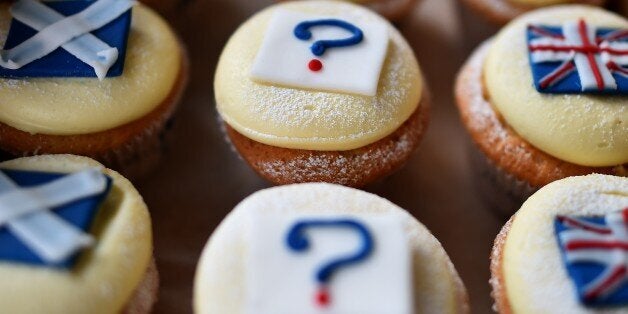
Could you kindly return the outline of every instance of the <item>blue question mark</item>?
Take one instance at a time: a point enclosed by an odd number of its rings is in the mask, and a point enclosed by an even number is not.
[[[306,228],[319,227],[336,227],[353,229],[357,232],[361,240],[361,244],[357,251],[348,255],[335,258],[318,268],[315,278],[319,285],[319,289],[315,297],[315,303],[320,306],[325,306],[329,305],[330,301],[329,293],[327,289],[327,286],[333,274],[340,268],[361,262],[370,256],[374,245],[372,236],[368,229],[361,223],[353,219],[313,219],[309,220],[304,220],[296,222],[290,229],[286,238],[286,243],[291,250],[301,253],[306,252],[310,246],[310,242],[305,233]]]
[[[293,33],[298,39],[306,41],[311,39],[312,35],[310,28],[318,26],[332,26],[341,28],[350,32],[352,36],[344,39],[330,40],[319,40],[314,42],[310,48],[311,52],[316,56],[321,56],[330,48],[343,47],[355,45],[359,44],[363,39],[363,33],[361,29],[354,25],[345,21],[337,19],[321,19],[301,22],[295,27]],[[311,70],[315,72],[322,70],[322,62],[317,59],[312,59],[308,65]]]

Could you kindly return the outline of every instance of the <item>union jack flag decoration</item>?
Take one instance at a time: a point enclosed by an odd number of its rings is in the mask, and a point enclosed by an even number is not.
[[[593,306],[602,306],[628,304],[628,207],[622,210],[614,212],[601,217],[580,217],[558,216],[555,221],[555,228],[559,243],[569,276],[575,284],[579,298],[583,304]]]
[[[628,29],[610,29],[598,28],[588,24],[583,19],[576,22],[568,22],[559,27],[530,25],[527,32],[528,44],[531,65],[536,89],[543,93],[603,93],[628,94]]]

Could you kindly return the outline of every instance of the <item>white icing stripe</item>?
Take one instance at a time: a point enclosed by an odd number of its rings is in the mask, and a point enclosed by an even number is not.
[[[65,259],[81,248],[91,245],[93,241],[92,237],[64,220],[45,210],[102,192],[106,187],[106,180],[103,174],[97,169],[88,169],[37,187],[23,189],[19,187],[0,170],[0,206],[1,220],[6,224],[9,230],[41,258],[50,263],[58,263]]]
[[[602,54],[602,61],[607,62],[610,60],[619,65],[628,66],[628,55],[615,54],[611,54],[605,50]],[[609,42],[605,41],[600,44],[600,47],[605,49],[608,48],[618,51],[628,51],[628,42]]]
[[[605,221],[607,225],[611,228],[612,232],[620,238],[628,240],[628,228],[624,227],[626,222],[622,211],[618,212],[614,212],[605,216]],[[628,258],[628,254],[626,257]]]
[[[570,229],[564,231],[560,233],[560,238],[562,242],[567,242],[580,240],[584,238],[594,241],[598,241],[603,242],[613,240],[606,234],[599,234],[585,230],[581,229]]]
[[[583,90],[597,90],[598,86],[596,78],[590,62],[586,54],[580,53],[576,53],[574,60]],[[580,35],[578,23],[572,22],[570,23],[566,23],[563,27],[563,33],[566,39],[567,44],[577,46],[583,46],[583,42]],[[605,89],[616,89],[617,87],[616,83],[610,71],[598,56],[597,54],[595,57],[595,65],[598,69],[602,77],[603,85]],[[587,26],[587,36],[590,43],[595,43],[595,27],[591,26]]]
[[[33,251],[44,261],[55,264],[60,262],[70,256],[79,249],[90,246],[93,242],[93,238],[89,235],[84,233],[79,229],[59,218],[55,215],[48,212],[42,212],[35,215],[28,216],[9,223],[8,227],[15,236],[17,237]]]
[[[600,249],[596,250],[592,249],[588,249],[590,250],[574,251],[569,252],[566,256],[567,260],[571,263],[584,262],[594,262],[605,265],[608,261],[612,261],[615,257],[614,252],[609,250]]]
[[[570,51],[564,51],[545,49],[541,50],[533,51],[531,55],[533,63],[538,63],[556,61],[563,61],[572,59],[574,53]],[[565,40],[547,37],[543,37],[530,40],[530,46],[550,46],[561,47],[568,46],[568,44]]]
[[[110,67],[116,62],[118,55],[118,49],[111,47],[90,33],[86,33],[60,46],[83,62],[94,68],[97,77],[102,80],[106,75]],[[46,27],[65,18],[63,15],[46,6],[39,2],[31,0],[24,0],[18,2],[11,8],[11,12],[14,18],[19,21],[38,31],[42,30]]]
[[[47,207],[51,208],[61,206],[77,199],[82,198],[102,192],[106,187],[106,180],[97,169],[92,169],[68,175],[47,184],[29,188],[14,189],[10,191],[0,194],[0,226],[11,220],[23,215],[37,211],[42,210]]]
[[[70,44],[71,53],[80,55],[79,59],[92,66],[100,79],[104,78],[108,69],[117,59],[117,49],[112,48],[101,42],[92,48],[84,47],[86,43],[93,44],[95,37],[91,39],[80,39],[90,37],[85,35],[92,31],[102,27],[130,9],[136,2],[132,0],[99,0],[81,12],[68,17],[62,18],[50,14],[47,9],[41,9],[42,5],[32,0],[20,0],[14,6],[20,21],[41,31],[12,49],[0,51],[0,66],[11,69],[17,69],[31,62],[47,55],[59,47]],[[56,20],[52,23],[45,23],[44,20],[49,21]],[[22,13],[32,13],[37,11],[36,15]],[[76,38],[82,41],[74,43]],[[93,48],[97,50],[95,57]]]
[[[600,54],[598,54],[594,56],[596,64],[599,69],[600,73],[602,76],[602,80],[604,84],[605,89],[617,89],[617,83],[610,70],[603,61]]]

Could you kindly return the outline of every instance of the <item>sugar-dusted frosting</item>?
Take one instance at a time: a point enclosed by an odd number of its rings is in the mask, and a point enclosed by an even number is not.
[[[584,166],[609,166],[620,165],[628,162],[628,97],[615,95],[609,96],[577,95],[555,95],[541,94],[535,90],[529,63],[526,36],[526,27],[531,23],[537,23],[558,26],[565,21],[576,21],[582,17],[592,25],[603,27],[628,28],[628,21],[619,16],[594,7],[573,5],[544,9],[524,15],[505,27],[496,37],[492,44],[484,68],[484,77],[491,103],[513,129],[534,146],[559,159]]]
[[[141,197],[129,181],[113,171],[88,158],[69,155],[44,155],[35,157],[22,158],[0,163],[0,167],[7,169],[36,170],[58,172],[72,172],[91,167],[100,168],[107,175],[113,179],[112,189],[99,211],[91,231],[95,238],[95,246],[81,253],[77,265],[69,271],[4,262],[0,262],[0,306],[5,313],[117,313],[123,310],[146,274],[152,254],[152,233],[149,213]]]
[[[262,11],[241,26],[227,43],[219,62],[215,78],[215,91],[218,111],[226,122],[240,133],[258,142],[278,147],[317,150],[350,150],[375,142],[396,130],[417,109],[423,86],[417,62],[411,49],[399,33],[387,21],[368,10],[352,4],[332,1],[306,1],[279,4]],[[387,56],[381,74],[377,93],[374,97],[288,88],[257,83],[250,79],[249,74],[273,12],[278,8],[335,17],[345,14],[357,19],[374,20],[388,25],[390,38]]]
[[[71,135],[92,133],[114,128],[144,116],[158,106],[168,95],[174,85],[180,69],[181,51],[175,35],[163,19],[146,6],[139,4],[134,7],[123,76],[107,78],[101,81],[95,78],[46,78],[12,79],[0,78],[0,121],[22,131],[55,135]],[[0,44],[5,41],[9,28],[11,17],[8,11],[9,4],[0,4]]]
[[[203,252],[197,268],[194,293],[194,307],[196,313],[243,313],[246,290],[246,257],[251,249],[248,240],[257,214],[271,213],[278,214],[314,213],[329,214],[370,214],[385,213],[399,216],[409,239],[412,259],[414,309],[418,313],[425,313],[437,311],[441,313],[464,313],[468,311],[463,300],[464,292],[459,278],[441,245],[428,230],[405,211],[390,202],[379,197],[362,191],[335,185],[320,183],[309,183],[271,188],[253,194],[240,203],[219,226],[211,237]]]
[[[551,312],[570,313],[626,313],[628,307],[618,307],[595,311],[581,306],[578,300],[573,283],[569,277],[562,259],[554,229],[554,220],[557,215],[572,215],[576,216],[603,215],[628,207],[628,178],[594,174],[580,177],[571,177],[551,183],[540,190],[527,200],[516,214],[506,239],[503,253],[502,268],[508,302],[513,313],[547,313]]]

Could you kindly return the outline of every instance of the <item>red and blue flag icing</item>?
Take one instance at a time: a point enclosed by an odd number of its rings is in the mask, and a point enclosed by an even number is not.
[[[48,261],[32,249],[30,245],[17,236],[16,232],[24,233],[26,227],[23,223],[18,231],[9,224],[0,225],[0,262],[8,262],[64,269],[71,269],[75,264],[79,255],[78,250],[57,262]],[[110,191],[112,182],[111,178],[102,175],[106,180],[106,184],[96,193],[77,198],[60,206],[43,209],[53,214],[56,219],[60,219],[84,232],[88,233],[100,206]],[[16,189],[26,189],[40,187],[70,175],[66,174],[32,171],[1,169],[0,173],[14,184]],[[12,189],[0,185],[0,204],[4,195]],[[31,213],[15,218],[19,219],[25,216],[32,216],[38,213]],[[50,236],[59,236],[59,233],[51,232]],[[68,239],[57,239],[65,242]],[[45,220],[37,220],[41,222]],[[41,228],[46,226],[38,226]]]
[[[564,94],[596,93],[628,95],[628,29],[597,28],[583,20],[578,21],[565,23],[560,27],[537,25],[530,25],[527,29],[527,36],[530,61],[535,87],[541,93]]]
[[[624,305],[628,304],[628,207],[622,210],[610,213],[602,217],[584,217],[558,216],[555,220],[555,230],[568,274],[575,285],[580,302],[588,306],[601,306]]]
[[[0,77],[11,78],[34,77],[98,77],[93,67],[80,60],[62,47],[59,47],[52,52],[17,69],[11,69],[0,66]],[[117,58],[105,74],[108,78],[122,75],[127,47],[127,42],[131,21],[131,9],[101,27],[91,32],[96,38],[112,48],[117,49]],[[10,50],[36,35],[38,31],[13,18],[3,50]],[[58,1],[42,2],[42,4],[62,15],[67,17],[81,12],[96,2],[98,0],[76,0],[74,1]],[[46,18],[50,19],[50,15],[34,14],[34,19],[46,24]]]

